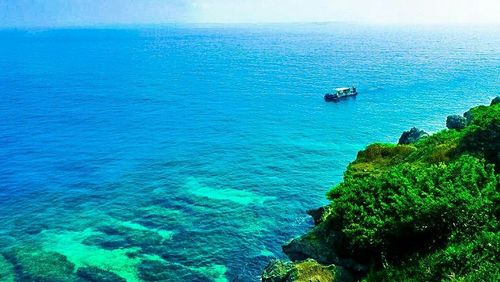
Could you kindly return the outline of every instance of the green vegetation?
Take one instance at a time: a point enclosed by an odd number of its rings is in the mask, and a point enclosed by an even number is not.
[[[325,282],[334,281],[338,272],[341,276],[342,269],[337,269],[337,267],[333,265],[329,266],[324,266],[311,259],[309,259],[295,264],[288,262],[277,261],[268,268],[262,278],[262,282],[296,281],[294,282],[308,282],[312,281],[317,282]]]
[[[500,277],[500,235],[498,223],[500,212],[500,178],[498,171],[500,167],[500,103],[494,103],[490,106],[478,106],[465,114],[466,126],[442,131],[407,145],[375,144],[358,153],[357,159],[348,166],[343,182],[329,191],[327,195],[331,202],[324,210],[316,227],[308,234],[289,243],[284,249],[293,261],[309,257],[327,265],[334,264],[346,267],[359,279],[370,281],[498,281]],[[335,255],[328,255],[311,249],[319,244],[307,243],[310,237],[326,243],[320,246]],[[366,267],[353,267],[353,261]],[[322,253],[321,258],[315,254]]]
[[[458,243],[453,243],[426,256],[420,257],[417,255],[398,266],[390,266],[382,270],[370,273],[366,279],[368,281],[441,281],[445,280],[458,281],[497,281],[500,276],[500,264],[498,261],[500,246],[500,234],[497,232],[480,232],[473,241],[463,240]]]
[[[419,165],[404,163],[388,168],[386,172],[379,176],[357,177],[350,177],[328,194],[333,203],[327,221],[333,228],[338,229],[344,234],[351,255],[371,258],[376,262],[397,261],[406,254],[410,254],[417,250],[443,244],[455,237],[471,239],[481,230],[496,227],[495,206],[495,197],[497,185],[497,178],[491,165],[487,165],[483,161],[467,155],[447,164]]]

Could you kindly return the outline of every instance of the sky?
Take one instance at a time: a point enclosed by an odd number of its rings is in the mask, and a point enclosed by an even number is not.
[[[119,25],[181,23],[263,23],[286,22],[354,22],[376,24],[500,24],[500,0],[134,0],[0,0],[0,27],[33,27]]]

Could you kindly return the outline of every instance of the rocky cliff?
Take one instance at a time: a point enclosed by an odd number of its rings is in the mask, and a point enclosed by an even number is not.
[[[496,281],[500,275],[500,236],[498,222],[500,211],[499,169],[500,165],[500,98],[496,97],[489,106],[477,106],[461,116],[455,115],[447,117],[447,129],[431,135],[415,128],[403,134],[398,145],[388,144],[374,144],[359,152],[357,158],[348,167],[341,183],[328,192],[329,205],[309,212],[316,225],[308,233],[285,244],[282,248],[291,261],[272,261],[262,273],[262,280],[267,282],[292,281],[437,281],[447,280],[468,281]]]

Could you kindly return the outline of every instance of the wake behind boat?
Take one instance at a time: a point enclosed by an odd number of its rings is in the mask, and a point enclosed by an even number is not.
[[[358,94],[356,89],[355,87],[347,88],[349,87],[344,87],[342,88],[336,88],[334,93],[329,93],[325,94],[324,98],[326,102],[335,102],[348,97],[355,96]]]

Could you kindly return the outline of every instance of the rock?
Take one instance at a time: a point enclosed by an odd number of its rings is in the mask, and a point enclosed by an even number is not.
[[[282,247],[285,254],[293,261],[301,261],[310,258],[314,259],[323,264],[336,264],[340,261],[339,256],[334,252],[335,248],[334,243],[339,241],[339,233],[335,232],[329,232],[324,229],[324,224],[320,224],[304,235],[294,239]]]
[[[295,268],[291,271],[287,278],[287,282],[327,282],[338,281],[336,278],[336,272],[337,270],[335,265],[324,266],[311,259],[295,264]]]
[[[1,255],[0,256],[0,281],[5,282],[14,282],[14,269],[13,265],[9,262]]]
[[[465,111],[464,115],[463,115],[466,120],[467,125],[468,124],[471,124],[472,122],[472,113],[470,110],[466,112]]]
[[[500,96],[495,97],[493,100],[492,100],[490,105],[493,106],[491,105],[495,105],[500,103]]]
[[[123,278],[111,272],[95,267],[80,267],[82,268],[78,268],[77,273],[78,276],[90,282],[126,282],[126,279]]]
[[[313,209],[307,210],[307,214],[308,214],[313,218],[315,226],[322,222],[322,217],[325,211],[325,207],[321,207],[317,209]]]
[[[354,281],[354,277],[342,268],[334,265],[322,265],[312,259],[308,259],[297,263],[278,261],[272,261],[265,269],[261,277],[263,282],[341,282],[347,282]]]
[[[467,123],[468,123],[467,118],[459,115],[451,115],[447,117],[446,124],[447,128],[452,129],[460,130],[466,127]]]
[[[261,276],[261,278],[262,282],[277,282],[286,281],[287,278],[290,273],[294,268],[294,264],[291,262],[287,262],[279,260],[272,260],[266,267],[263,272]]]
[[[415,127],[414,127],[407,131],[403,132],[399,140],[398,144],[411,144],[415,143],[422,138],[427,136],[430,135],[426,132]]]
[[[289,242],[282,247],[284,252],[292,261],[296,261],[303,260],[309,258],[313,258],[323,263],[333,263],[334,261],[338,261],[338,257],[335,253],[331,251],[332,247],[324,241],[321,237],[317,237],[309,233],[294,239]]]
[[[19,270],[19,274],[21,277],[20,281],[55,282],[61,282],[74,281],[74,264],[68,261],[64,255],[54,252],[46,252],[38,249],[28,248],[21,248],[13,251],[13,258],[16,262],[16,266]]]
[[[350,258],[346,258],[339,256],[337,252],[339,243],[341,241],[341,237],[340,233],[329,230],[323,230],[325,227],[320,224],[314,228],[308,233],[292,240],[287,244],[282,247],[285,254],[293,261],[299,261],[311,258],[322,264],[328,265],[333,264],[344,267],[355,272],[367,272],[367,265],[357,262]]]

